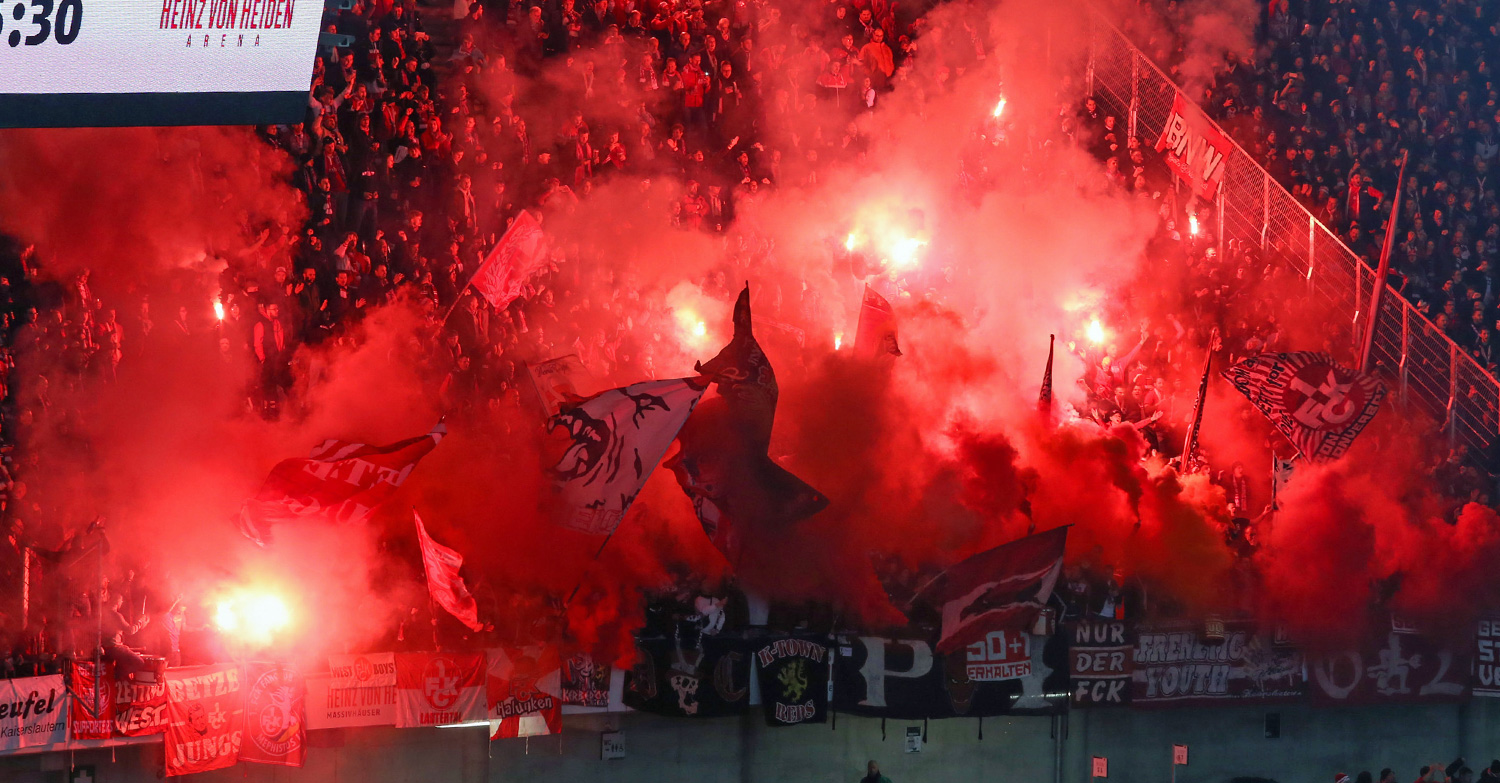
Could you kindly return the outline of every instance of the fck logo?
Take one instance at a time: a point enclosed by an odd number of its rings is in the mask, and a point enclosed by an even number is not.
[[[441,658],[430,661],[424,673],[424,697],[435,709],[444,710],[452,706],[458,701],[458,675],[449,672],[454,668],[452,662]]]
[[[1300,373],[1290,379],[1291,390],[1302,397],[1299,405],[1287,405],[1293,409],[1292,417],[1306,427],[1317,429],[1340,426],[1351,420],[1359,406],[1349,396],[1353,383],[1339,383],[1333,370],[1328,368],[1326,378],[1315,385],[1304,379]]]

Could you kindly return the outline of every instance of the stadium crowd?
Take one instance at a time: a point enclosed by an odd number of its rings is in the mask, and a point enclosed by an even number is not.
[[[326,21],[354,43],[319,53],[305,123],[258,129],[262,143],[286,152],[309,215],[304,224],[252,226],[253,246],[226,261],[215,314],[200,302],[148,299],[100,303],[85,272],[61,282],[40,273],[33,247],[11,247],[0,285],[7,371],[22,356],[29,383],[1,394],[0,437],[4,443],[6,544],[0,550],[7,675],[55,668],[62,655],[90,653],[99,641],[123,658],[135,647],[177,660],[189,619],[166,574],[140,575],[108,557],[109,586],[92,590],[107,543],[96,525],[71,534],[24,481],[36,464],[26,442],[41,428],[66,432],[74,415],[48,389],[110,382],[126,363],[188,346],[253,379],[239,396],[244,415],[297,415],[299,382],[315,370],[316,352],[298,348],[361,338],[355,326],[380,306],[405,297],[426,312],[423,359],[447,410],[507,423],[522,405],[523,363],[575,352],[598,380],[655,377],[680,326],[663,295],[598,262],[609,249],[575,243],[552,246],[549,266],[512,305],[500,310],[465,291],[466,282],[521,210],[562,214],[607,181],[681,183],[666,209],[679,230],[726,235],[727,259],[700,283],[706,295],[726,302],[775,247],[751,228],[734,226],[736,211],[771,188],[815,183],[828,165],[861,160],[868,144],[857,116],[873,109],[896,83],[914,79],[919,36],[933,32],[920,11],[883,0],[837,0],[790,20],[772,3],[678,0],[639,5],[611,0],[481,0],[452,12],[401,2],[358,0]],[[1104,186],[1157,202],[1161,223],[1147,253],[1174,271],[1149,307],[1108,313],[1112,323],[1142,323],[1120,346],[1072,341],[1089,366],[1075,407],[1102,424],[1132,424],[1164,459],[1180,456],[1204,352],[1213,348],[1222,361],[1287,345],[1280,272],[1250,248],[1220,247],[1209,230],[1187,231],[1189,205],[1175,201],[1165,168],[1141,139],[1125,139],[1091,99],[1074,108],[1069,95],[1059,125],[1034,139],[1068,135],[1103,162]],[[1495,246],[1473,229],[1486,191],[1434,151],[1429,174],[1414,155],[1411,209],[1439,214],[1415,228],[1410,248],[1421,250],[1432,232],[1483,256]],[[1250,64],[1230,62],[1211,92],[1241,137],[1256,136],[1270,162],[1314,147],[1312,130],[1296,136],[1239,107],[1259,94]],[[1185,469],[1208,471],[1227,489],[1237,522],[1227,534],[1243,550],[1253,547],[1252,524],[1271,504],[1265,481],[1250,482],[1243,464],[1215,464],[1205,447]],[[1430,251],[1401,264],[1416,292],[1481,287],[1484,308],[1494,304],[1482,258],[1455,278]],[[942,90],[949,72],[972,66],[976,31],[959,26],[920,54],[943,62],[922,88]],[[1393,153],[1368,126],[1338,133],[1334,145],[1384,179]],[[757,318],[806,325],[823,305],[806,292],[785,291],[757,302]],[[997,144],[1042,143],[1004,132],[977,130],[965,184],[976,189],[1000,174],[984,164]],[[1429,459],[1457,496],[1487,500],[1485,484],[1460,456],[1435,452]],[[1351,231],[1371,231],[1383,199],[1362,185],[1335,222]],[[488,633],[525,637],[554,607],[540,599],[504,610],[515,623]],[[1294,169],[1305,178],[1316,170],[1332,193],[1346,193],[1341,152]],[[1116,606],[1121,589],[1102,563],[1074,590]],[[1340,34],[1332,33],[1274,39],[1305,58]],[[421,644],[427,617],[415,609],[390,643]],[[1445,105],[1479,111],[1474,93],[1448,95]],[[1438,136],[1443,118],[1417,115]],[[1288,87],[1269,105],[1295,105]]]
[[[1392,207],[1403,154],[1409,154],[1389,281],[1489,372],[1496,372],[1495,335],[1500,318],[1495,281],[1500,249],[1500,202],[1492,174],[1500,154],[1500,94],[1492,73],[1496,10],[1494,2],[1459,3],[1448,0],[1379,3],[1368,0],[1274,0],[1261,6],[1253,50],[1229,52],[1200,96],[1194,96],[1272,176],[1374,268]],[[1125,23],[1135,39],[1182,84],[1189,82],[1182,69],[1189,56],[1181,25],[1184,11],[1173,3],[1143,5],[1155,14],[1132,14]]]

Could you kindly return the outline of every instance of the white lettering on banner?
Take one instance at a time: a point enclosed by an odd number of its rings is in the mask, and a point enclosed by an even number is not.
[[[0,751],[4,751],[61,744],[66,740],[69,703],[62,675],[49,675],[0,681]]]
[[[1019,678],[1032,674],[1029,637],[1023,633],[1002,630],[989,632],[984,638],[966,646],[967,673],[970,679],[976,681],[994,681]]]
[[[887,706],[885,694],[885,679],[889,677],[910,678],[914,679],[924,677],[931,671],[934,659],[930,645],[926,641],[914,640],[888,640],[881,637],[858,637],[866,652],[866,659],[859,672],[866,683],[865,698],[859,702],[861,706],[883,707]],[[909,668],[902,670],[886,669],[886,644],[910,647],[912,651],[912,662]]]

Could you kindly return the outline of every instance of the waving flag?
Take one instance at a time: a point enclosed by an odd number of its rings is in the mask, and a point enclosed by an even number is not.
[[[678,434],[680,449],[667,464],[690,499],[706,534],[731,563],[739,563],[747,525],[772,530],[815,514],[829,504],[826,497],[775,463],[767,454],[779,391],[773,368],[753,335],[748,284],[739,296],[734,311],[734,337],[715,358],[697,367],[717,384],[718,395],[701,405]]]
[[[434,602],[472,630],[481,631],[485,625],[479,621],[476,601],[466,586],[460,574],[463,558],[456,550],[439,544],[428,534],[420,517],[413,511],[417,535],[421,550],[429,593]]]
[[[1378,411],[1386,392],[1382,383],[1374,376],[1341,367],[1327,354],[1311,352],[1267,353],[1245,359],[1223,371],[1222,375],[1277,427],[1306,458],[1315,461],[1331,460],[1339,458]]]
[[[1055,344],[1055,335],[1049,335],[1049,351],[1038,400],[1038,412],[1050,421],[1053,405],[1053,368]]]
[[[408,728],[462,723],[483,720],[485,716],[485,684],[486,658],[483,653],[422,653],[397,653],[396,658],[396,724],[398,728]]]
[[[866,285],[864,289],[856,335],[855,351],[857,355],[871,358],[886,354],[894,356],[902,356],[897,339],[896,323],[893,308],[885,298]]]
[[[384,446],[376,446],[331,439],[314,448],[309,457],[284,460],[274,467],[256,496],[242,504],[239,520],[240,530],[258,545],[264,546],[270,541],[270,528],[276,524],[313,519],[353,523],[364,521],[405,482],[420,460],[446,436],[446,426],[440,421],[429,433]]]
[[[545,262],[544,236],[539,223],[529,212],[522,210],[475,273],[472,284],[495,308],[505,308],[523,293],[527,281]]]
[[[1067,528],[1060,527],[1009,543],[975,555],[952,566],[923,586],[914,599],[938,607],[941,612],[941,631],[937,651],[944,654],[983,640],[993,633],[1019,633],[1029,631],[1051,594],[1062,567]]]
[[[563,430],[570,439],[565,451],[551,471],[563,508],[559,524],[581,532],[598,535],[611,535],[705,392],[706,384],[690,378],[644,382],[606,391],[580,403],[566,407],[549,420],[549,431]]]

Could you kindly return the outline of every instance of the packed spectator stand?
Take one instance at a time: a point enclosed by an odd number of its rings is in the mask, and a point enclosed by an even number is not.
[[[0,427],[6,450],[4,585],[20,585],[34,569],[56,600],[33,600],[23,628],[18,595],[5,597],[6,675],[56,669],[60,657],[92,651],[101,619],[112,628],[113,646],[150,647],[170,659],[193,632],[165,575],[147,578],[110,559],[108,588],[87,589],[98,569],[73,565],[107,556],[96,528],[53,518],[26,487],[28,433],[40,426],[66,427],[69,413],[52,405],[49,384],[108,383],[126,362],[187,345],[255,377],[241,397],[244,416],[295,416],[306,346],[359,338],[353,326],[383,305],[406,297],[425,311],[426,370],[447,409],[503,422],[523,403],[517,384],[521,363],[575,351],[599,379],[657,378],[674,316],[657,291],[639,290],[593,263],[605,247],[554,247],[552,265],[521,300],[499,312],[463,290],[470,275],[521,209],[564,211],[608,180],[681,182],[669,208],[674,225],[687,232],[730,233],[737,209],[774,187],[815,183],[825,165],[862,159],[868,130],[855,121],[910,75],[925,9],[867,0],[830,3],[794,22],[772,3],[666,2],[636,8],[614,2],[476,2],[460,9],[357,1],[325,20],[354,44],[319,52],[305,123],[258,129],[263,143],[288,154],[309,215],[305,225],[263,225],[255,253],[225,260],[217,319],[200,304],[150,300],[98,302],[85,272],[61,284],[40,272],[36,249],[14,245],[5,251],[0,303],[8,334],[7,370],[17,355],[60,357],[19,393],[7,389]],[[1429,304],[1453,337],[1488,362],[1497,204],[1483,177],[1495,158],[1494,130],[1474,87],[1488,75],[1473,20],[1450,13],[1387,16],[1355,3],[1297,4],[1273,3],[1263,58],[1230,61],[1209,89],[1207,102],[1237,137],[1364,251],[1377,236],[1397,146],[1421,139],[1407,184],[1410,233],[1394,265],[1408,294]],[[1091,366],[1076,397],[1078,412],[1105,425],[1132,424],[1163,458],[1178,456],[1205,349],[1229,359],[1289,346],[1277,314],[1280,271],[1252,248],[1215,243],[1210,229],[1186,231],[1191,205],[1177,201],[1148,139],[1121,139],[1096,102],[1062,95],[1057,129],[1100,158],[1108,188],[1158,202],[1162,220],[1147,253],[1172,268],[1182,288],[1159,291],[1153,318],[1121,309],[1113,322],[1140,325],[1115,357],[1077,337],[1069,342]],[[1271,504],[1240,464],[1215,464],[1209,443],[1185,470],[1208,471],[1231,492],[1237,546],[1253,547],[1253,524]],[[736,235],[728,263],[700,283],[705,293],[729,302],[741,275],[774,250],[748,230]],[[1489,501],[1490,480],[1458,454],[1435,449],[1425,460],[1456,498]],[[1384,28],[1423,44],[1396,59],[1411,59],[1412,100],[1391,98]],[[818,305],[788,291],[762,313],[786,323],[805,324]],[[527,599],[513,626],[493,633],[525,635],[555,609],[546,598]],[[986,186],[985,139],[966,162],[966,187]],[[544,71],[554,94],[544,102],[524,93]],[[801,112],[824,120],[802,135],[785,132]],[[1101,564],[1094,593],[1121,590]],[[1163,37],[1155,53],[1170,64],[1181,46]],[[964,45],[936,55],[964,68]],[[1336,88],[1349,91],[1342,103],[1322,100]]]

